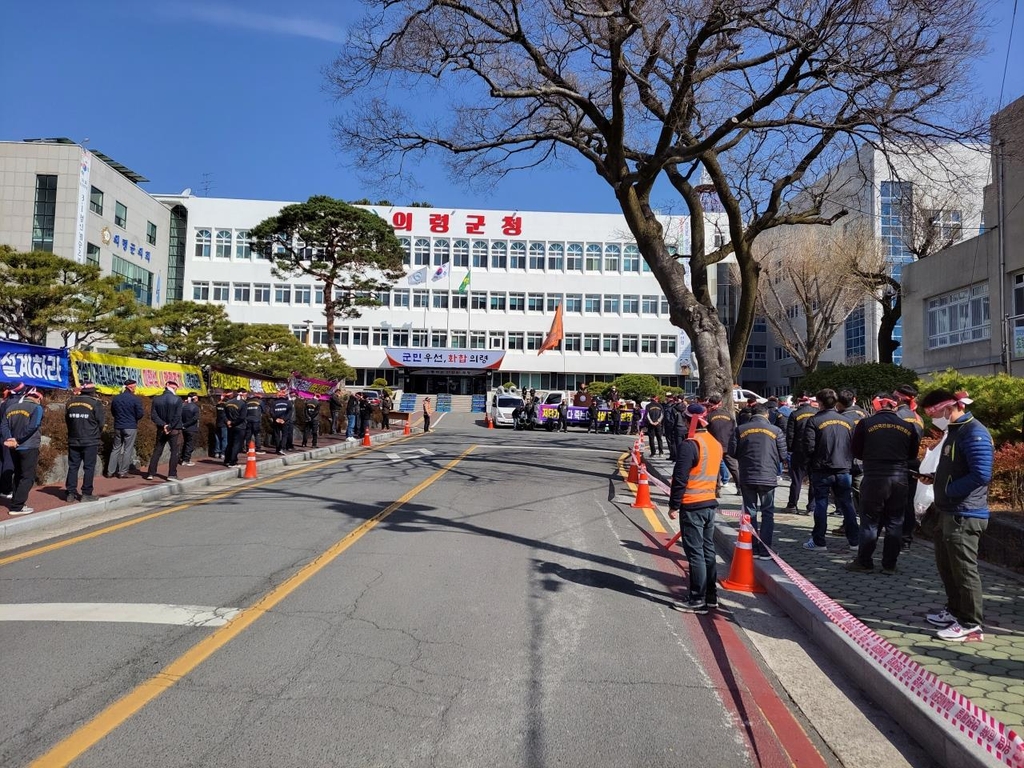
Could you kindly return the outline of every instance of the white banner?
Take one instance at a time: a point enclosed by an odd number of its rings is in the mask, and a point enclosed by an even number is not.
[[[87,259],[86,246],[86,220],[89,208],[91,188],[90,180],[91,164],[91,154],[83,149],[81,154],[78,197],[77,216],[75,224],[75,239],[74,260],[83,265]]]
[[[408,278],[408,285],[421,285],[426,283],[428,268],[423,266],[422,268],[409,273]]]

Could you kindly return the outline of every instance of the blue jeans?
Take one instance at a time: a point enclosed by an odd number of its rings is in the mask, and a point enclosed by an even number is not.
[[[347,417],[347,425],[346,438],[355,436],[357,415],[353,414],[349,414]]]
[[[753,547],[753,555],[759,555],[767,554],[766,546],[771,547],[774,527],[774,516],[775,508],[774,504],[775,486],[744,485],[740,488],[742,497],[744,514],[750,515],[752,527],[760,536],[754,538]],[[761,517],[759,527],[759,512]]]
[[[719,481],[720,485],[724,485],[726,483],[730,480],[730,474],[723,458],[723,460],[720,465],[719,472]]]
[[[852,477],[849,472],[835,473],[812,470],[811,475],[814,506],[814,518],[812,538],[815,545],[824,547],[826,543],[827,517],[827,509],[830,490],[834,495],[837,509],[843,517],[848,542],[851,546],[859,544],[859,526],[852,500]]]
[[[684,509],[680,510],[680,520],[683,547],[689,564],[689,601],[705,602],[717,599],[716,562],[716,554],[713,537],[717,507],[689,511]]]
[[[228,429],[226,424],[215,428],[214,433],[214,454],[222,455],[226,452],[227,448]]]

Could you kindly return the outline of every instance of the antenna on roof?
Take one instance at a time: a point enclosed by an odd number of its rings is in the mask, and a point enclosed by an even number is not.
[[[213,172],[204,172],[202,175],[202,182],[200,186],[200,195],[208,197],[211,189],[215,187],[215,183],[213,181]]]

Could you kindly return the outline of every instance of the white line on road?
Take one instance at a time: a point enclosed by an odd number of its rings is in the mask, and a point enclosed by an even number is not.
[[[0,621],[60,621],[164,624],[203,627],[216,627],[224,625],[239,613],[239,609],[202,606],[159,604],[100,603],[29,603],[25,604],[0,604]]]
[[[503,451],[522,450],[543,450],[563,452],[573,451],[580,452],[595,452],[619,454],[626,452],[629,449],[625,447],[613,448],[589,448],[567,447],[534,445],[522,444],[485,444],[481,443],[477,445],[479,450],[488,449],[498,449]]]

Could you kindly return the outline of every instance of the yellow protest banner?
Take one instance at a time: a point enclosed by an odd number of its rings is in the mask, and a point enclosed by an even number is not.
[[[181,393],[190,392],[207,395],[207,388],[200,368],[172,363],[117,356],[101,353],[72,350],[70,355],[73,378],[76,387],[86,380],[95,384],[98,392],[105,394],[116,394],[122,391],[125,380],[133,379],[137,382],[136,394],[154,396],[164,391],[167,382],[173,380],[178,383],[177,391]]]

